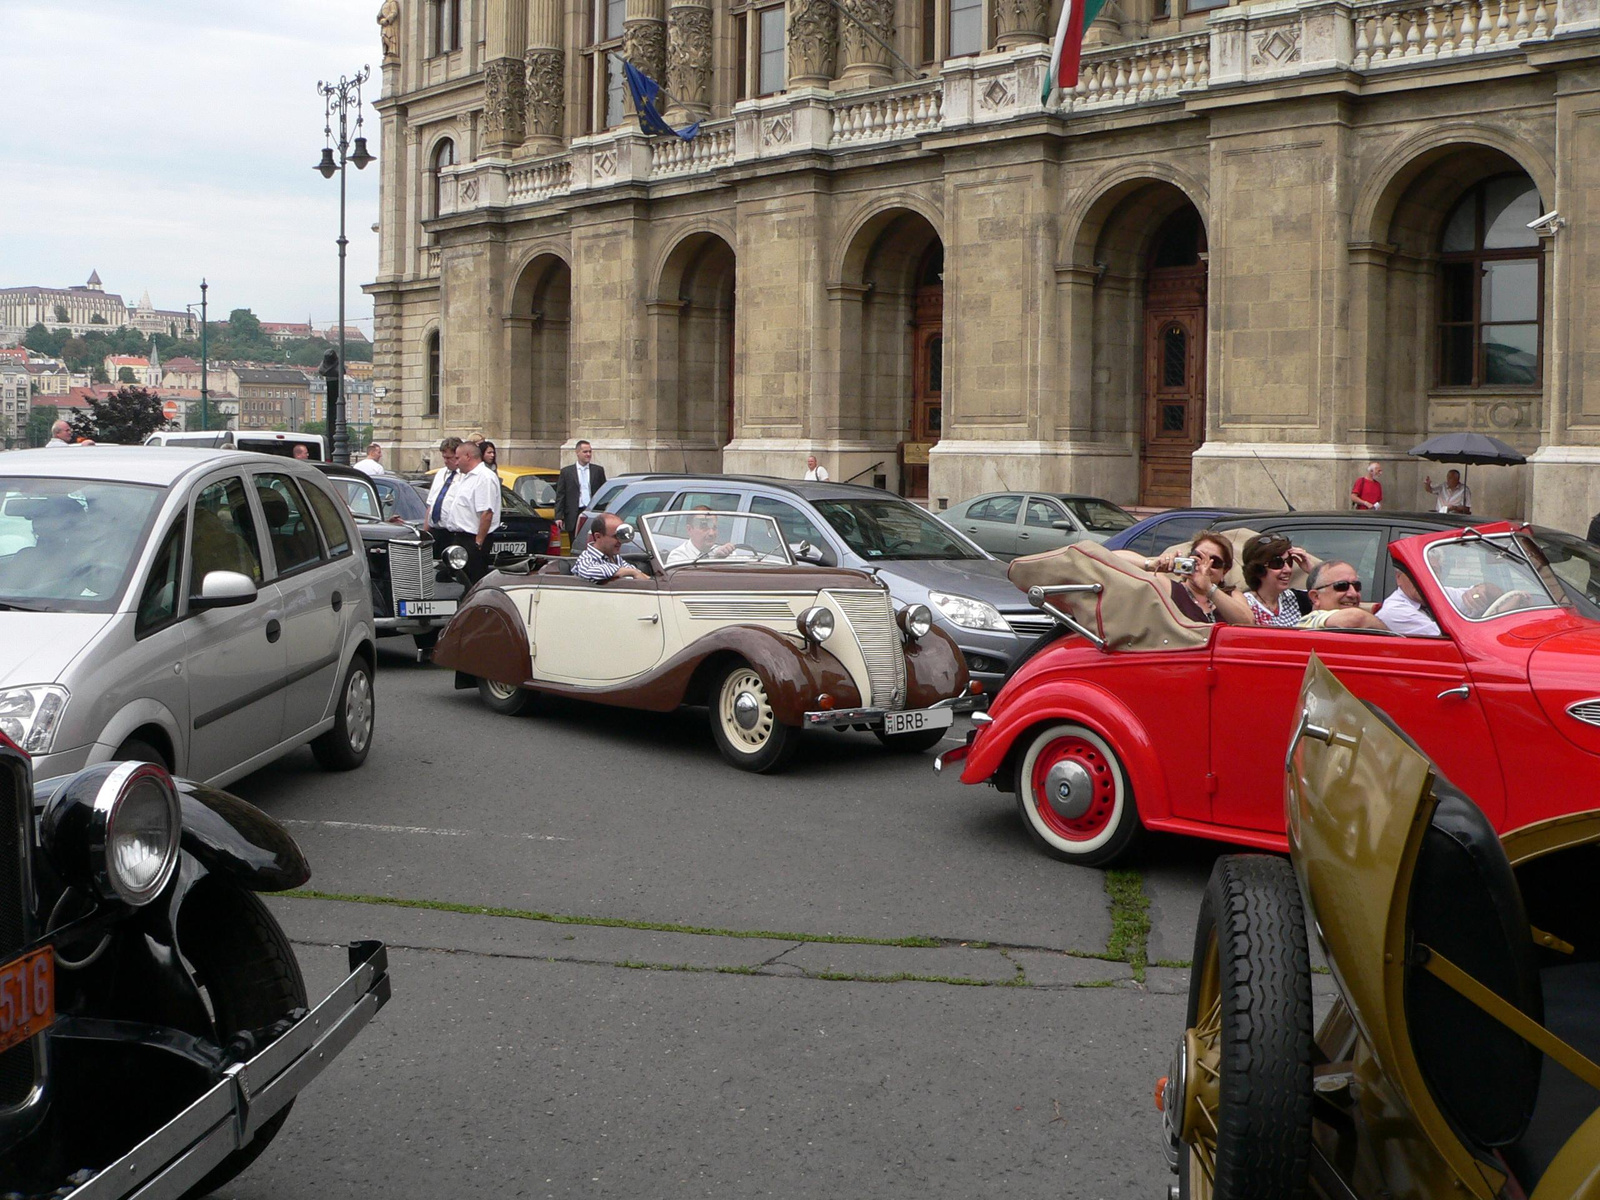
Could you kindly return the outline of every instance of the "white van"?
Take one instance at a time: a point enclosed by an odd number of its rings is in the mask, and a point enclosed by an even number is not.
[[[293,447],[298,444],[306,445],[311,461],[326,461],[328,457],[326,439],[323,435],[260,430],[223,431],[157,432],[150,435],[144,444],[148,446],[178,446],[192,448],[208,448],[231,449],[293,457]]]

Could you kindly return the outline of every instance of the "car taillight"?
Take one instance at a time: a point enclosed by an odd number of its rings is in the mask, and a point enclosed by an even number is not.
[[[553,520],[549,532],[546,553],[558,557],[561,553],[561,543],[562,525],[559,520]]]

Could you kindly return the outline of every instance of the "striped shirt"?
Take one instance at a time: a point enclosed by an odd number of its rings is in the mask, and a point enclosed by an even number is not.
[[[574,576],[596,582],[601,582],[611,579],[625,566],[619,557],[614,558],[606,555],[592,542],[581,552],[571,571]]]

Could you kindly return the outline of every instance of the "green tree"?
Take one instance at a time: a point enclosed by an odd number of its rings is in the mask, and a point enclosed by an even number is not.
[[[97,325],[107,325],[108,323],[105,317],[100,314],[96,313],[91,315],[89,323]]]
[[[88,411],[75,413],[71,419],[74,434],[101,443],[131,445],[139,445],[153,432],[170,427],[162,412],[162,401],[158,394],[145,388],[125,386],[103,400],[92,397],[88,400]]]
[[[124,384],[134,384],[138,382],[132,368],[124,366],[119,369],[118,374],[118,382]]]
[[[27,428],[27,444],[31,447],[42,447],[49,441],[51,428],[57,417],[57,409],[47,405],[34,405],[30,410]]]
[[[30,327],[23,336],[23,345],[37,354],[48,357],[60,357],[62,343],[70,336],[66,330],[51,331],[41,323]]]
[[[68,322],[68,313],[64,304],[56,303],[53,308],[55,319],[57,323],[63,324]]]
[[[91,382],[99,384],[108,384],[110,381],[108,376],[102,365],[94,365],[91,369]]]
[[[235,309],[230,312],[229,323],[229,334],[234,340],[242,342],[255,342],[267,340],[259,320],[250,309]]]

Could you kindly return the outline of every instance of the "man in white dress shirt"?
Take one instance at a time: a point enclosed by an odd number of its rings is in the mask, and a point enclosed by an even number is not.
[[[380,444],[374,441],[367,446],[367,457],[352,464],[355,468],[362,471],[370,476],[378,476],[386,473],[381,461],[382,457],[382,448]]]
[[[1395,574],[1398,589],[1385,599],[1376,614],[1390,630],[1406,636],[1433,637],[1441,636],[1441,629],[1425,605],[1416,584],[1405,570],[1397,566]]]
[[[1470,489],[1463,482],[1459,471],[1452,469],[1447,472],[1445,485],[1435,488],[1431,481],[1431,476],[1425,478],[1424,482],[1425,490],[1435,498],[1435,511],[1442,513],[1470,514],[1472,502]]]
[[[581,439],[575,443],[576,462],[563,467],[558,478],[555,515],[564,530],[576,535],[578,520],[604,485],[607,477],[604,468],[593,462],[593,449],[589,441]]]
[[[501,507],[500,484],[497,475],[483,464],[479,447],[471,441],[461,443],[455,450],[456,480],[443,500],[441,524],[453,543],[464,547],[469,555],[465,573],[470,582],[476,583],[488,570],[487,544],[490,532],[499,524]]]

